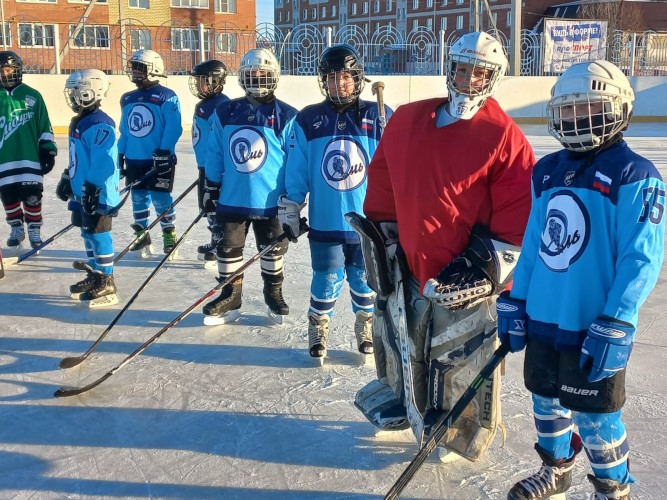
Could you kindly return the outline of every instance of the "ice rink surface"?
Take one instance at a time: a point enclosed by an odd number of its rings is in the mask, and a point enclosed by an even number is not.
[[[123,258],[114,269],[120,304],[103,310],[86,310],[69,298],[68,286],[84,276],[72,268],[71,261],[85,256],[78,230],[70,231],[25,263],[9,268],[0,286],[0,499],[123,498],[200,498],[268,500],[381,498],[418,451],[410,432],[378,434],[353,405],[355,392],[374,377],[374,363],[362,364],[356,351],[349,294],[345,285],[333,317],[328,359],[320,369],[307,354],[307,313],[311,272],[307,240],[291,246],[286,258],[285,293],[292,312],[281,327],[273,324],[265,317],[259,265],[255,264],[245,274],[242,315],[235,324],[204,328],[200,307],[107,381],[84,395],[55,400],[52,393],[61,386],[82,386],[102,375],[216,285],[215,276],[196,260],[196,247],[210,238],[204,222],[200,222],[182,243],[179,260],[166,263],[88,361],[66,371],[57,368],[62,357],[84,353],[159,262],[161,255],[142,261]],[[627,380],[628,397],[624,412],[631,448],[631,469],[637,480],[632,499],[666,499],[667,342],[665,338],[667,285],[663,276],[642,310]],[[507,443],[498,435],[488,453],[477,464],[463,460],[444,466],[431,457],[404,492],[403,499],[503,499],[514,482],[539,468],[529,394],[522,385],[522,354],[509,355],[501,394]],[[629,145],[656,164],[667,178],[667,124],[633,124],[626,135]],[[44,238],[69,224],[69,212],[53,192],[68,157],[66,137],[57,137],[60,150],[55,170],[45,179]],[[178,143],[179,163],[174,194],[179,195],[197,176],[189,136]],[[539,157],[560,147],[542,125],[523,127]],[[117,252],[132,239],[130,202],[114,221],[113,233]],[[584,476],[590,470],[583,453],[578,460],[569,499],[586,499],[592,488]],[[198,213],[194,190],[176,209],[179,236]],[[246,259],[258,252],[251,235],[244,250]],[[152,232],[156,250],[162,250],[159,231]],[[4,245],[9,229],[2,223],[0,236]]]

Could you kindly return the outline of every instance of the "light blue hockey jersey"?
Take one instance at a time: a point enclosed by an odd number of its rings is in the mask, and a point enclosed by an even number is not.
[[[130,167],[152,167],[153,162],[152,155],[155,149],[165,149],[175,153],[175,146],[182,133],[180,104],[177,95],[171,90],[158,84],[146,90],[138,89],[125,93],[120,100],[121,110],[120,135],[118,143],[118,152],[125,155],[126,165]]]
[[[205,165],[208,141],[212,127],[215,109],[222,103],[230,100],[225,94],[217,94],[201,101],[195,106],[195,112],[193,117],[192,134],[192,142],[198,168],[203,169]]]
[[[286,193],[290,200],[302,203],[309,192],[308,213],[310,227],[309,238],[320,241],[355,243],[359,241],[356,233],[343,218],[345,214],[352,211],[363,214],[363,204],[366,192],[368,166],[379,142],[382,132],[379,122],[378,106],[375,102],[359,100],[359,115],[355,105],[340,113],[326,101],[305,107],[297,116],[289,145],[286,172]],[[387,120],[391,116],[392,110],[385,106]]]
[[[254,107],[245,97],[225,102],[216,108],[211,134],[208,144],[209,150],[205,165],[206,178],[222,185],[216,213],[231,215],[237,215],[248,218],[261,217],[272,217],[277,215],[277,202],[280,195],[284,194],[284,163],[287,138],[291,132],[294,117],[297,112],[295,108],[277,99],[269,103]]]
[[[76,202],[80,201],[82,193],[82,187],[85,181],[101,188],[99,203],[99,212],[107,212],[115,207],[120,203],[119,188],[119,171],[117,167],[118,156],[115,123],[112,119],[98,108],[80,119],[72,119],[69,130],[69,172],[71,186]],[[70,210],[75,205],[70,204]]]
[[[585,166],[585,160],[565,150],[545,156],[534,167],[532,179],[532,206],[519,260],[515,270],[511,296],[527,300],[528,334],[544,342],[553,343],[558,350],[579,350],[591,323],[601,314],[637,325],[639,308],[655,284],[663,261],[665,224],[664,216],[665,186],[659,173],[651,162],[631,151],[624,141],[620,141],[597,155],[590,165]]]

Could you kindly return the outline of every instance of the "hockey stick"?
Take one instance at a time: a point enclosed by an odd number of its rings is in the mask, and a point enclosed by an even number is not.
[[[158,222],[162,219],[197,185],[199,181],[197,179],[168,207],[139,235],[134,237],[134,239],[114,258],[113,263],[116,263],[126,255],[134,244],[142,240],[145,238],[149,230],[156,226]]]
[[[116,316],[110,324],[99,337],[82,356],[67,357],[62,359],[59,366],[62,370],[76,366],[88,358],[106,336],[117,323],[121,317],[132,304],[138,296],[167,261],[172,253],[175,252],[178,247],[190,231],[199,221],[205,213],[203,209],[194,220],[187,228],[171,250],[164,256],[158,265],[145,280],[134,294]]]
[[[108,217],[112,217],[116,215],[125,203],[130,195],[131,188],[142,182],[155,173],[155,169],[153,168],[140,178],[128,185],[119,192],[120,195],[126,193],[120,203],[115,207],[110,210],[107,214],[102,214]],[[73,228],[73,224],[68,225],[44,241],[38,246],[20,256],[16,262],[16,263],[20,263],[38,252],[53,241]]]
[[[434,425],[430,437],[385,496],[383,500],[395,500],[411,480],[440,441],[479,391],[485,381],[491,377],[494,371],[509,352],[509,345],[501,344],[495,351],[487,363],[448,413],[440,417]]]
[[[0,279],[4,278],[5,275],[4,264],[2,256],[2,250],[0,246]]]
[[[54,392],[54,397],[66,397],[81,394],[90,390],[99,385],[112,376],[137,356],[169,330],[180,322],[207,299],[213,296],[220,289],[237,278],[249,267],[287,238],[287,234],[283,233],[267,246],[246,262],[235,272],[196,301],[127,357],[112,369],[96,380],[84,386],[76,388],[61,388]],[[302,234],[308,230],[304,226]]]
[[[372,84],[371,90],[373,95],[376,95],[379,115],[379,120],[383,132],[386,125],[386,114],[384,104],[383,93],[385,85],[383,81],[377,81]]]

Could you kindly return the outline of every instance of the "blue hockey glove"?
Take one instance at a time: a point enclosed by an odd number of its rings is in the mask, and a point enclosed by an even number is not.
[[[164,176],[170,173],[172,169],[175,165],[175,160],[174,155],[172,155],[171,151],[164,149],[156,149],[153,153],[153,165],[156,171],[160,176]]]
[[[633,344],[635,329],[631,324],[607,317],[599,317],[589,328],[581,350],[580,368],[589,373],[588,382],[596,382],[612,376],[626,368]]]
[[[510,352],[517,352],[523,350],[526,344],[526,325],[527,321],[526,312],[526,301],[512,298],[511,299],[509,291],[502,291],[498,298],[496,305],[497,313],[498,335],[501,343],[510,346]]]
[[[102,189],[95,186],[89,182],[85,181],[82,187],[82,194],[81,205],[84,213],[90,215],[94,214],[99,204],[99,196]]]

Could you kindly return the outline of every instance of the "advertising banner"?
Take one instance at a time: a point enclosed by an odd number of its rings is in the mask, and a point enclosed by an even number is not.
[[[560,74],[573,64],[581,62],[606,59],[607,21],[589,20],[579,20],[545,19],[544,38],[544,49],[543,66],[545,74]]]

